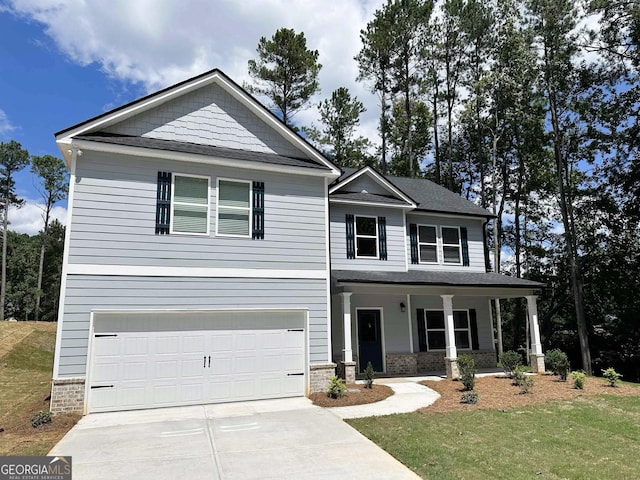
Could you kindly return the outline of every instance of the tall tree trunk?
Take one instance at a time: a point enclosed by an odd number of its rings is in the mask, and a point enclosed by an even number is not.
[[[583,369],[588,375],[592,375],[591,358],[586,320],[584,309],[583,288],[580,270],[577,260],[577,249],[575,231],[570,214],[570,208],[567,202],[570,178],[565,178],[566,162],[562,153],[562,137],[555,92],[547,81],[547,91],[551,116],[551,122],[553,131],[554,157],[556,169],[556,176],[559,192],[559,200],[564,230],[565,248],[569,265],[571,290],[574,298],[574,303]]]
[[[442,185],[441,168],[441,163],[439,147],[438,126],[439,117],[438,116],[438,106],[439,86],[437,76],[437,70],[434,74],[434,91],[432,99],[433,115],[433,131],[434,145],[435,167],[435,181],[438,185]]]
[[[491,150],[492,166],[492,209],[495,216],[493,230],[494,252],[494,272],[500,273],[500,256],[501,246],[500,237],[502,221],[502,216],[504,208],[504,186],[506,183],[506,169],[503,165],[503,194],[501,200],[500,207],[498,213],[497,198],[497,180],[498,176],[497,159],[498,155],[497,152],[498,142],[500,137],[497,133],[498,125],[498,116],[496,111],[494,117],[495,124],[492,133],[492,146]],[[502,323],[500,299],[495,297],[494,302],[498,356],[503,353]]]
[[[387,160],[386,162],[387,154],[387,113],[386,90],[386,79],[384,73],[381,82],[381,114],[380,123],[381,145],[381,159],[380,168],[383,175],[387,175]],[[381,64],[381,70],[383,67]]]
[[[409,61],[409,53],[405,51],[404,66],[405,80],[406,82],[404,92],[404,97],[407,127],[407,133],[406,137],[407,141],[407,157],[409,165],[409,174],[412,178],[416,176],[414,164],[413,153],[412,119],[412,114],[409,78],[410,74]]]
[[[3,223],[2,250],[2,263],[1,268],[0,291],[0,321],[5,319],[6,288],[7,253],[8,223],[9,196],[9,192],[4,192],[5,194],[4,202]],[[10,183],[8,178],[7,182]]]
[[[48,236],[48,232],[49,220],[51,209],[50,201],[47,203],[45,214],[44,225],[40,251],[39,267],[37,285],[36,303],[35,314],[35,321],[37,322],[39,319],[40,308],[42,292],[42,285],[44,265],[45,255],[45,251],[46,243]]]

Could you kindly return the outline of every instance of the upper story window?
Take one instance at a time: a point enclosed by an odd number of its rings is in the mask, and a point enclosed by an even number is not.
[[[173,174],[173,180],[171,200],[171,213],[170,232],[173,233],[199,235],[209,235],[209,212],[210,204],[209,199],[210,177],[181,174]]]
[[[418,228],[419,258],[420,263],[438,263],[438,253],[437,230],[437,226],[421,225]]]
[[[247,237],[251,237],[251,182],[238,180],[233,180],[219,179],[217,191],[218,195],[217,206],[217,211],[216,234],[222,236]]]
[[[466,227],[457,227],[410,224],[409,230],[411,246],[411,262],[414,264],[437,264],[460,265],[468,266],[468,248]]]
[[[458,227],[445,227],[441,227],[442,237],[443,262],[447,264],[454,264],[458,265],[462,263],[462,257],[461,252],[462,248],[460,230]]]
[[[378,255],[378,233],[377,218],[375,217],[361,216],[355,216],[355,232],[356,254],[356,258],[372,257],[377,259]]]

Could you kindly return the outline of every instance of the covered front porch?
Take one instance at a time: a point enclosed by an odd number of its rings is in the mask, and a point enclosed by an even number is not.
[[[492,308],[493,299],[524,297],[527,301],[531,343],[530,358],[532,369],[538,372],[544,371],[544,362],[539,331],[536,297],[543,284],[492,273],[424,272],[370,272],[334,271],[332,277],[332,330],[333,360],[338,366],[339,373],[349,382],[355,380],[355,375],[363,372],[369,361],[376,372],[388,375],[419,375],[445,370],[448,377],[458,378],[457,358],[462,352],[473,357],[479,369],[495,368],[497,363],[496,341]]]

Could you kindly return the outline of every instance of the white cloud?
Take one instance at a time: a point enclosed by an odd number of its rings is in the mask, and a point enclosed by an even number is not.
[[[356,83],[357,65],[353,58],[361,47],[359,32],[372,17],[373,12],[382,5],[383,0],[345,0],[338,2],[327,2],[323,0],[308,0],[297,2],[282,0],[253,0],[249,2],[237,2],[233,0],[168,0],[161,2],[154,0],[115,0],[108,2],[89,2],[82,0],[12,0],[10,8],[13,13],[40,22],[60,50],[74,62],[81,65],[97,64],[112,78],[143,84],[147,90],[153,91],[216,67],[221,69],[239,83],[248,80],[247,61],[256,56],[256,47],[260,36],[271,37],[279,27],[287,27],[306,34],[308,48],[319,50],[319,61],[324,65],[319,76],[323,99],[339,86],[346,86],[365,103],[368,111],[363,117],[361,134],[376,137],[377,98],[368,91],[365,85]],[[316,108],[299,114],[299,122],[305,125],[317,120]]]
[[[14,131],[16,127],[13,125],[11,123],[5,112],[0,108],[0,138],[4,137]]]
[[[44,224],[43,215],[44,205],[33,199],[26,199],[24,204],[20,209],[13,206],[9,208],[9,230],[21,233],[26,233],[30,235],[35,235],[43,228]],[[51,213],[51,220],[56,219],[66,226],[66,217],[67,211],[65,207],[59,206],[54,206]]]

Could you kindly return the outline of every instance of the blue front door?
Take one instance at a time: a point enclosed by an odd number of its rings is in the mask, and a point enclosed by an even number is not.
[[[359,349],[358,356],[360,372],[364,372],[368,362],[371,362],[373,369],[377,372],[383,372],[381,333],[381,319],[379,310],[357,310],[358,326],[358,339]]]

